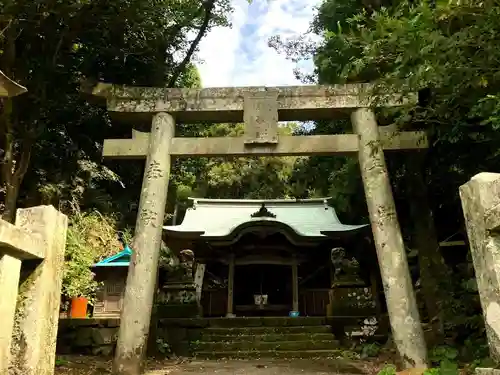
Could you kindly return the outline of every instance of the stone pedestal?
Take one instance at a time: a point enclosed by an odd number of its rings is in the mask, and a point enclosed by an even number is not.
[[[460,194],[465,220],[481,303],[485,320],[486,332],[492,359],[500,364],[500,231],[500,174],[492,173],[480,173],[472,178],[469,182],[460,187]]]
[[[177,282],[169,282],[163,286],[157,301],[162,304],[196,304],[196,287],[194,283],[190,282],[179,281]]]

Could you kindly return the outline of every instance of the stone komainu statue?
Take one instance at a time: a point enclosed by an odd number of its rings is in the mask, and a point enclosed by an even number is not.
[[[330,256],[332,264],[334,268],[334,280],[337,280],[340,273],[342,269],[342,266],[344,263],[346,253],[344,248],[342,247],[336,247],[331,250],[331,252]]]
[[[194,263],[194,253],[192,250],[186,249],[181,251],[179,255],[180,255],[181,266],[183,267],[185,271],[185,275],[184,275],[187,280],[193,281]]]

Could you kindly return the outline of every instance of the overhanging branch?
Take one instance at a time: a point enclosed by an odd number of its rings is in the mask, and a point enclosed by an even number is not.
[[[207,0],[207,2],[203,5],[205,9],[205,14],[203,22],[196,37],[191,44],[191,45],[184,58],[174,71],[170,79],[167,84],[167,87],[174,87],[175,83],[186,67],[204,35],[208,27],[212,14],[215,4],[215,0]]]

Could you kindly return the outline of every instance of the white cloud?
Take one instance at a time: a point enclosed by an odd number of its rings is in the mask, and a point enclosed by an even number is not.
[[[297,66],[268,46],[269,37],[280,35],[285,38],[303,34],[307,31],[315,13],[314,7],[320,4],[320,0],[253,0],[250,5],[246,0],[232,0],[235,11],[232,17],[233,29],[219,28],[212,30],[202,42],[198,57],[204,60],[204,64],[198,64],[204,87],[229,86],[272,86],[300,84],[294,76],[293,69]]]
[[[232,86],[231,78],[235,63],[236,52],[240,43],[241,37],[239,30],[244,24],[247,18],[249,3],[245,0],[233,0],[234,11],[231,16],[231,20],[232,28],[218,27],[211,29],[207,36],[201,41],[199,52],[197,57],[203,61],[197,64],[202,80],[203,87]]]

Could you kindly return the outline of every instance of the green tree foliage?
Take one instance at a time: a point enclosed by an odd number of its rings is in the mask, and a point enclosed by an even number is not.
[[[211,158],[202,161],[204,167],[195,186],[196,195],[215,198],[246,198],[250,199],[263,198],[284,198],[293,196],[292,187],[289,180],[297,157],[251,157],[249,158],[235,158],[231,159],[217,158]],[[243,124],[232,125],[228,124],[217,124],[210,127],[204,132],[204,136],[243,136],[244,129]],[[282,135],[291,134],[296,126],[295,124],[282,125],[279,130]]]
[[[117,222],[116,218],[110,215],[104,216],[97,211],[83,213],[77,212],[72,215],[69,223],[66,248],[66,258],[63,282],[63,295],[69,298],[80,297],[93,298],[98,284],[94,279],[94,274],[91,268],[94,263],[116,254],[121,251],[122,245],[118,239],[117,232]],[[127,244],[130,240],[131,230],[125,230],[122,236]]]
[[[13,221],[21,184],[29,169],[29,198],[35,201],[38,188],[50,184],[58,189],[56,196],[67,195],[74,185],[71,166],[77,169],[79,162],[98,161],[103,133],[113,132],[106,111],[89,103],[78,91],[83,78],[89,81],[103,80],[118,83],[166,86],[196,83],[189,63],[202,37],[213,25],[227,25],[226,16],[230,8],[228,0],[187,1],[165,0],[150,2],[138,0],[94,1],[65,0],[54,2],[28,1],[4,1],[0,3],[0,69],[10,77],[28,88],[28,94],[3,101],[0,119],[2,154],[1,184],[3,188],[4,200],[3,218]],[[110,174],[98,163],[96,173]],[[187,35],[196,35],[192,40]],[[41,158],[32,158],[33,153]]]
[[[3,100],[0,107],[0,156],[2,160],[0,175],[1,211],[5,220],[13,221],[16,205],[52,204],[70,216],[64,284],[64,293],[70,297],[91,295],[96,286],[89,265],[120,250],[116,230],[134,223],[135,206],[138,200],[144,162],[122,165],[116,163],[101,164],[102,140],[107,137],[128,137],[130,129],[113,124],[105,109],[96,105],[80,93],[82,83],[92,84],[98,80],[133,85],[201,87],[201,81],[197,70],[190,61],[204,35],[213,26],[227,25],[226,16],[231,9],[227,0],[188,1],[162,0],[152,2],[135,0],[96,1],[64,0],[54,2],[32,1],[0,1],[0,69],[10,77],[28,88],[28,93],[15,98]]]
[[[494,2],[459,2],[324,0],[311,27],[312,32],[321,36],[321,42],[313,44],[304,36],[295,40],[273,39],[272,44],[296,61],[306,52],[313,57],[315,65],[314,80],[319,83],[375,82],[377,92],[418,93],[419,104],[381,113],[379,117],[381,124],[397,123],[402,129],[422,129],[427,131],[430,142],[430,149],[422,155],[386,155],[400,220],[409,247],[414,247],[425,222],[433,222],[431,217],[417,223],[414,197],[416,185],[425,188],[419,199],[427,195],[436,225],[436,234],[432,235],[427,225],[426,236],[442,240],[464,231],[458,187],[475,174],[484,171],[496,171],[498,163],[498,88],[497,45],[499,6]],[[447,334],[453,336],[453,341],[460,344],[467,335],[472,342],[484,334],[477,293],[469,287],[474,278],[472,265],[466,254],[441,250],[430,241],[426,247],[420,243],[417,251],[409,252],[410,259],[418,259],[420,263],[420,278],[433,278],[446,293],[430,302],[446,313],[440,319]],[[353,212],[358,215],[366,211],[364,202],[356,198],[363,194],[359,181],[359,174],[355,160],[335,158],[311,158],[293,172],[309,183],[302,188],[307,191],[332,192],[336,199],[336,205],[346,213]],[[351,130],[348,124],[337,122],[317,123],[311,134],[334,133]],[[313,165],[321,169],[318,174],[329,177],[321,181],[305,177]],[[430,257],[431,272],[425,272]],[[448,263],[446,267],[442,262],[442,255]],[[453,277],[440,277],[451,272]],[[447,286],[441,285],[444,278]]]

